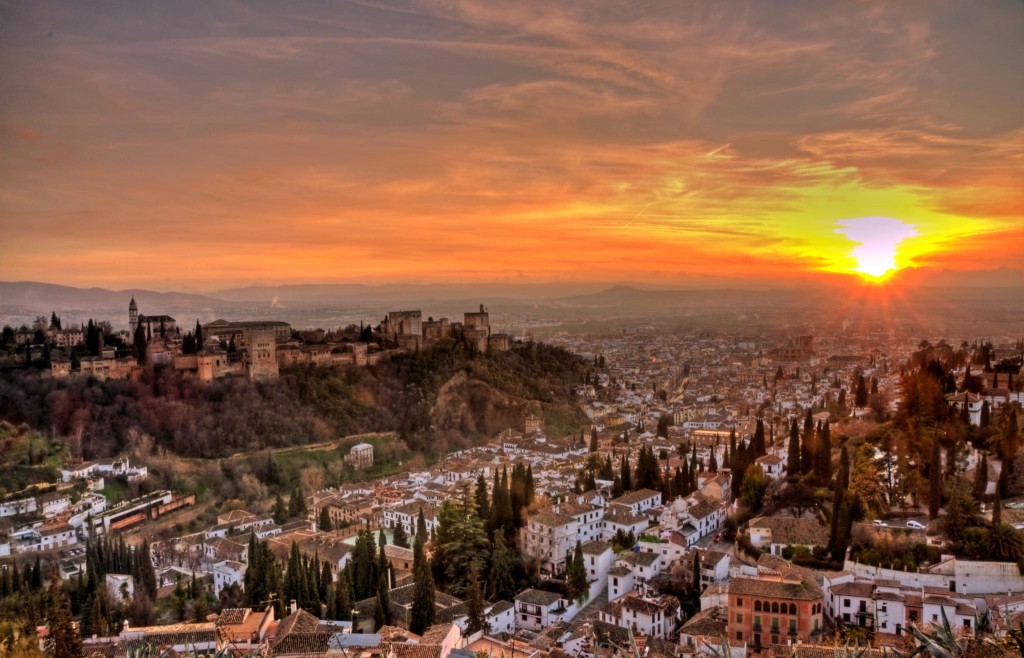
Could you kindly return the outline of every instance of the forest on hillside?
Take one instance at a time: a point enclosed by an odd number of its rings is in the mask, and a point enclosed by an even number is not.
[[[459,341],[445,340],[421,351],[399,355],[369,367],[298,366],[282,370],[278,383],[251,383],[244,379],[228,378],[205,384],[166,367],[148,373],[139,381],[100,381],[90,378],[49,379],[30,371],[8,374],[0,383],[0,420],[26,425],[67,442],[72,454],[91,460],[124,452],[134,434],[142,432],[152,437],[153,448],[184,456],[214,458],[236,453],[322,442],[357,433],[396,431],[412,450],[428,453],[472,445],[511,425],[519,425],[527,410],[540,414],[553,437],[580,430],[585,417],[571,390],[585,379],[593,365],[566,350],[538,343],[518,344],[507,352],[479,353]]]

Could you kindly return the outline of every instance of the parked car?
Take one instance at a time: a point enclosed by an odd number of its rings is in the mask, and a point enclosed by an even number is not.
[[[885,521],[878,519],[877,519],[872,522],[876,526],[880,526],[887,527],[888,525]]]
[[[907,527],[917,529],[924,529],[927,527],[922,523],[915,520],[908,520],[906,523]]]

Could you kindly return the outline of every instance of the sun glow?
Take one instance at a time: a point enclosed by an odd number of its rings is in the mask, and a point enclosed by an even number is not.
[[[868,280],[881,281],[899,269],[897,261],[897,253],[901,243],[919,233],[911,226],[899,220],[887,217],[863,217],[840,221],[837,231],[856,243],[850,254],[857,264],[851,269]]]

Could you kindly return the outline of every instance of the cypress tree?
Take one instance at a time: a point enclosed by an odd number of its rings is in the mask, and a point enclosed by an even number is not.
[[[765,431],[762,418],[757,417],[756,427],[753,439],[753,447],[755,455],[755,458],[763,456],[766,454]]]
[[[414,576],[413,600],[410,615],[409,630],[413,633],[421,635],[434,623],[436,610],[435,604],[434,581],[430,561],[424,556],[420,561]]]
[[[836,475],[830,532],[829,550],[834,561],[841,561],[846,551],[848,536],[848,529],[843,528],[849,520],[847,493],[849,472],[849,459],[848,452],[844,447],[841,452],[839,468]]]
[[[818,439],[815,451],[815,476],[820,482],[825,483],[828,481],[831,470],[831,448],[830,425],[827,420],[821,425],[817,435]]]
[[[491,557],[491,566],[488,579],[491,597],[510,601],[515,595],[516,591],[515,581],[513,575],[513,567],[514,555],[505,543],[501,530],[496,530],[493,534],[493,549]]]
[[[868,393],[866,383],[863,374],[858,374],[855,395],[855,407],[862,408],[867,405]]]
[[[352,603],[350,593],[351,585],[350,574],[347,570],[340,574],[338,580],[335,584],[333,591],[334,597],[334,619],[344,621],[351,620],[351,615]]]
[[[693,592],[699,595],[702,591],[701,580],[701,568],[699,552],[695,548],[692,562],[691,585]]]
[[[482,630],[486,630],[486,621],[484,613],[484,604],[482,590],[479,575],[479,569],[476,563],[474,563],[469,573],[468,592],[466,601],[467,627],[468,634],[472,634]]]
[[[595,426],[591,432],[589,448],[589,452],[593,453],[597,452],[599,448],[598,437],[598,433]]]
[[[386,624],[386,617],[380,597],[376,597],[374,607],[374,615],[375,629],[379,632],[382,627]]]
[[[46,617],[49,632],[46,642],[46,651],[50,658],[78,658],[83,655],[83,647],[81,638],[73,627],[69,599],[56,575],[50,590],[50,603]]]
[[[623,491],[632,491],[633,489],[631,470],[627,458],[623,454],[620,465],[620,478],[622,485]]]
[[[318,527],[318,531],[329,532],[333,530],[333,526],[327,505],[321,507],[319,516]]]
[[[983,454],[979,462],[975,472],[975,479],[973,489],[973,494],[976,500],[981,500],[986,493],[988,478],[988,471],[987,456]]]
[[[428,538],[427,527],[422,507],[420,507],[417,519],[417,523],[415,543],[421,547],[425,544]]]
[[[566,563],[566,585],[567,595],[569,599],[581,602],[585,602],[589,596],[588,587],[587,574],[581,544],[578,539],[574,551],[571,555],[567,556]]]
[[[802,442],[801,467],[801,473],[805,475],[809,473],[813,470],[814,462],[814,444],[815,440],[814,431],[813,417],[810,409],[808,409],[805,416],[804,422]]]
[[[377,600],[380,607],[382,618],[378,620],[377,629],[381,626],[388,623],[390,619],[390,589],[389,578],[386,571],[379,580],[377,591]]]
[[[931,458],[929,464],[929,519],[937,519],[941,506],[941,474],[940,449],[938,437],[934,436],[932,439],[932,445]]]
[[[795,418],[791,424],[789,436],[788,450],[787,473],[790,476],[798,476],[801,472],[801,456],[799,442],[799,431]]]
[[[398,523],[393,530],[393,545],[404,548],[409,548],[409,540],[402,524]]]
[[[476,512],[479,517],[486,521],[490,518],[490,503],[488,495],[486,479],[484,477],[482,472],[477,477],[475,494],[476,504]]]

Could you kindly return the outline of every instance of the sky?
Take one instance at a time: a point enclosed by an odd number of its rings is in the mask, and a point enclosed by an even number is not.
[[[0,278],[86,286],[211,290],[239,285],[321,282],[623,281],[690,284],[715,278],[762,284],[861,277],[874,281],[907,267],[962,271],[1024,267],[1024,4],[1019,0],[660,2],[420,0],[337,2],[122,1],[90,3],[0,0]]]

